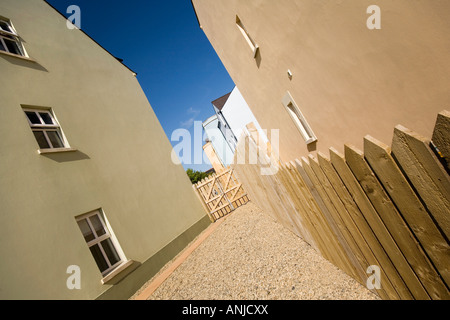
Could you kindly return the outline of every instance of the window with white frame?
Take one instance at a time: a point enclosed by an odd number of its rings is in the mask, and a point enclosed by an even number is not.
[[[10,20],[0,17],[0,51],[3,51],[12,54],[27,57],[27,54],[24,48],[20,37],[15,30]]]
[[[253,56],[256,57],[259,49],[259,47],[251,37],[242,23],[239,17],[237,15],[236,18],[236,24],[238,28],[241,32],[244,38],[252,50],[253,52]]]
[[[106,223],[101,210],[96,210],[92,212],[76,218],[76,220],[85,240],[96,263],[102,275],[105,276],[118,267],[126,260],[121,250],[119,245],[112,235]]]
[[[303,115],[288,90],[282,100],[282,103],[291,117],[295,124],[298,128],[306,143],[307,144],[317,141],[317,138]]]
[[[69,147],[63,136],[60,126],[50,110],[38,109],[34,109],[24,108],[23,110],[25,113],[29,124],[38,144],[41,149],[54,149],[67,148]]]

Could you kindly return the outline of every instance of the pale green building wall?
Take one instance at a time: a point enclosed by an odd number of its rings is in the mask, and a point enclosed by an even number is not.
[[[80,30],[68,30],[64,17],[42,0],[1,0],[0,15],[10,19],[23,40],[29,55],[35,62],[0,54],[0,257],[0,299],[70,299],[127,298],[208,225],[209,220],[195,195],[182,166],[171,162],[171,146],[134,74]],[[137,269],[116,285],[101,285],[102,277],[78,227],[75,217],[99,208],[103,209],[127,258],[142,263]],[[38,145],[27,122],[22,105],[39,106],[52,108],[71,146],[76,152],[41,155],[37,153]],[[81,290],[69,290],[66,285],[67,269],[71,265],[78,265],[81,270]]]

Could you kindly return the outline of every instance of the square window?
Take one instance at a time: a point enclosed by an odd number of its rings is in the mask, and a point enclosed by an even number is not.
[[[41,124],[40,118],[38,116],[36,112],[32,111],[25,111],[25,115],[26,114],[28,118],[32,125],[33,124]]]
[[[16,55],[27,57],[27,55],[23,46],[22,41],[9,20],[4,18],[0,18],[0,51],[2,51]]]
[[[0,20],[0,30],[6,31],[10,33],[14,33],[13,32],[10,27],[8,23],[6,21]]]
[[[57,131],[46,131],[47,136],[50,141],[53,148],[63,148],[64,146],[62,139]]]
[[[86,219],[84,219],[79,221],[78,220],[78,224],[86,242],[90,242],[90,241],[95,239],[95,237]]]
[[[5,43],[8,50],[7,51],[14,54],[21,55],[22,55],[17,43],[13,40],[12,40],[5,38],[4,39],[3,38],[4,42]]]
[[[121,265],[126,259],[119,254],[119,245],[114,240],[111,235],[111,233],[104,221],[102,211],[101,213],[100,209],[76,218],[79,227],[93,257],[102,275],[105,276]]]
[[[106,230],[104,228],[99,216],[98,215],[94,215],[89,218],[91,224],[94,228],[97,237],[99,237],[105,234],[106,232]]]
[[[53,149],[70,148],[65,140],[60,127],[50,110],[32,109],[24,109],[25,114],[27,118],[29,124],[38,143],[40,149]]]
[[[33,131],[33,133],[37,141],[39,146],[41,149],[45,149],[50,148],[50,145],[47,140],[43,131]]]
[[[108,239],[103,240],[100,244],[108,259],[111,265],[114,265],[120,262],[120,258],[110,238],[106,238]]]
[[[95,244],[89,247],[89,248],[99,269],[102,273],[106,271],[109,267],[108,263],[105,258],[105,256],[100,247],[98,244]]]
[[[48,112],[39,112],[39,115],[45,124],[54,124],[53,120],[51,116]]]

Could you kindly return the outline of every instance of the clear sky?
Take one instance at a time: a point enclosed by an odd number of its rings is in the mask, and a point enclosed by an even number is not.
[[[138,80],[161,124],[169,140],[174,130],[181,128],[189,129],[193,138],[193,121],[204,121],[215,113],[210,102],[233,90],[234,84],[205,35],[199,26],[190,0],[133,0],[123,1],[97,0],[46,0],[50,4],[67,17],[71,15],[66,9],[71,5],[77,5],[81,10],[81,29],[94,39],[114,56],[123,59],[123,63],[137,73]],[[182,165],[187,168],[204,171],[212,167],[209,163],[201,165]],[[173,145],[179,144],[174,140]]]

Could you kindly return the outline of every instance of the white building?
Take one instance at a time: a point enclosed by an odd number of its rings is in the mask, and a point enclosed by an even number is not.
[[[266,133],[263,131],[248,105],[241,94],[238,88],[236,86],[227,96],[227,98],[220,110],[216,107],[215,108],[219,122],[223,121],[223,127],[226,132],[225,136],[227,141],[231,140],[231,138],[227,138],[233,136],[235,141],[233,147],[230,143],[230,146],[234,152],[236,144],[242,134],[246,129],[246,125],[252,122],[254,123],[259,132],[260,137],[262,137],[263,141],[267,143]]]
[[[265,133],[262,129],[237,87],[234,87],[233,91],[211,102],[216,114],[205,121],[203,124],[207,137],[211,142],[217,156],[225,168],[233,163],[234,154],[237,143],[243,132],[248,135],[246,125],[253,122],[265,144],[268,140]],[[210,154],[206,153],[211,163],[216,162],[216,160],[210,158]]]

